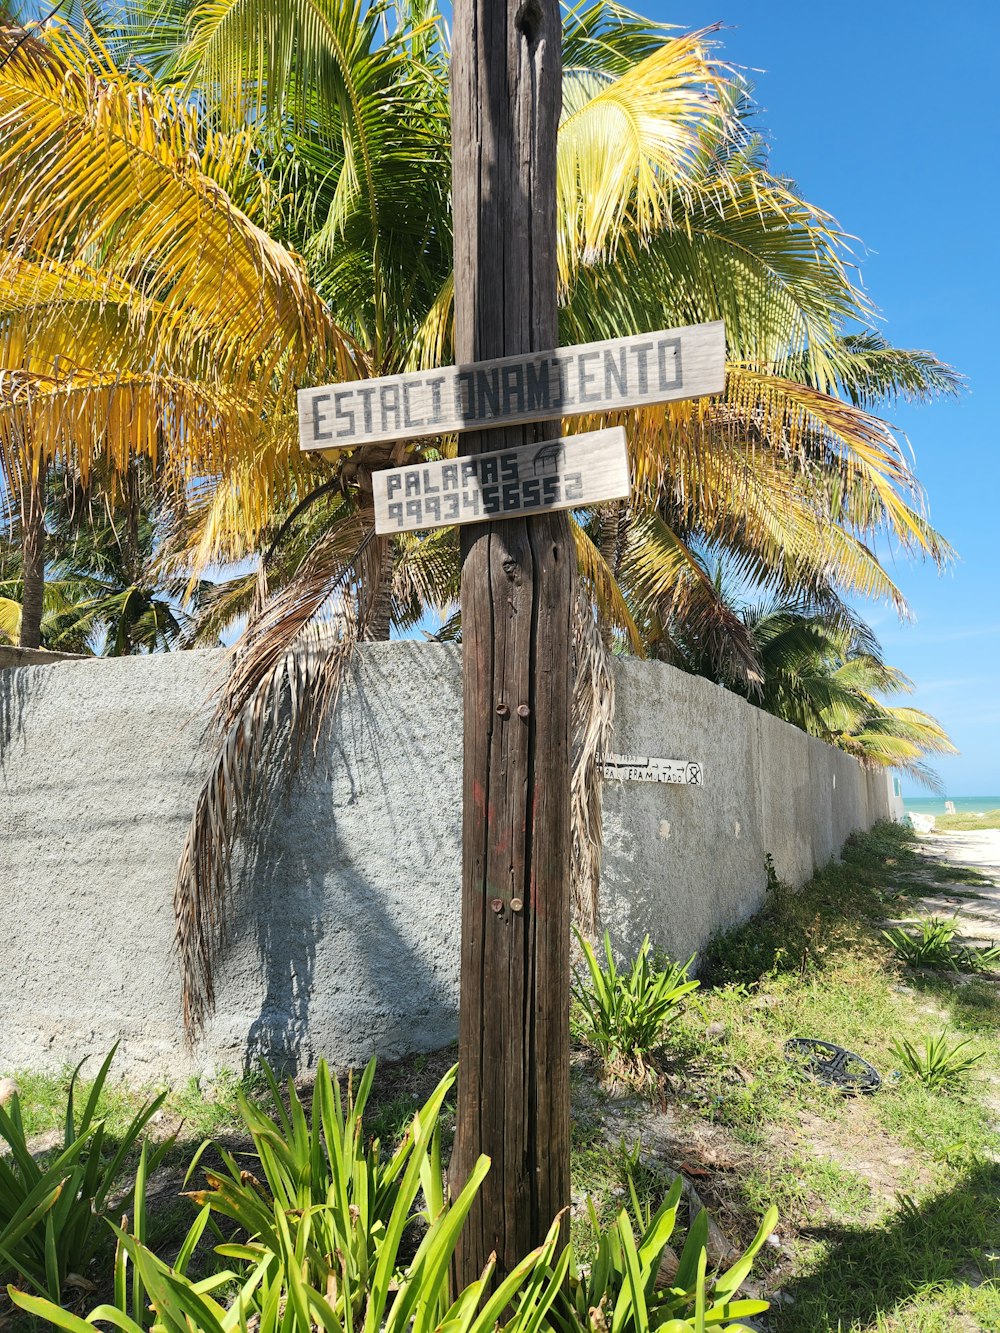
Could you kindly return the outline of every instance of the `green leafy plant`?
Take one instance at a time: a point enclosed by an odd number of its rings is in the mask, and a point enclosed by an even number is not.
[[[232,1333],[252,1327],[256,1333],[353,1333],[431,1333],[446,1329],[450,1333],[533,1333],[551,1327],[544,1320],[565,1279],[570,1253],[555,1260],[560,1228],[554,1223],[544,1245],[530,1254],[486,1297],[494,1266],[489,1264],[481,1279],[467,1287],[449,1307],[446,1300],[447,1274],[459,1229],[442,1217],[427,1233],[417,1254],[399,1281],[382,1281],[372,1295],[363,1322],[353,1322],[335,1309],[335,1291],[315,1289],[298,1271],[294,1246],[261,1260],[243,1279],[234,1270],[224,1270],[196,1282],[177,1266],[171,1268],[128,1233],[117,1228],[120,1252],[135,1269],[141,1291],[148,1297],[155,1322],[136,1319],[124,1309],[129,1300],[125,1290],[116,1288],[116,1303],[97,1306],[84,1320],[51,1302],[10,1289],[10,1296],[20,1308],[51,1325],[76,1333],[109,1323],[127,1333],[144,1333],[149,1326],[164,1333]],[[455,1203],[463,1221],[482,1176],[478,1177]],[[238,1290],[223,1305],[215,1294],[239,1281]],[[498,1320],[513,1303],[516,1313],[501,1325]],[[186,1240],[184,1260],[189,1261],[191,1245]]]
[[[421,1167],[420,1152],[437,1155],[436,1128],[441,1107],[455,1079],[454,1069],[441,1081],[392,1154],[385,1158],[378,1139],[366,1144],[362,1120],[376,1072],[374,1059],[362,1075],[356,1093],[351,1083],[344,1098],[325,1061],[320,1061],[312,1091],[312,1104],[308,1113],[291,1079],[286,1086],[287,1110],[272,1070],[261,1062],[274,1101],[271,1116],[238,1094],[239,1111],[253,1141],[263,1181],[248,1173],[228,1150],[215,1145],[225,1171],[205,1173],[208,1187],[189,1196],[199,1205],[233,1221],[249,1239],[241,1254],[246,1259],[281,1250],[283,1225],[297,1231],[296,1217],[307,1218],[301,1238],[305,1277],[321,1289],[333,1278],[343,1300],[359,1311],[366,1298],[392,1218],[398,1220],[400,1199],[414,1182],[402,1214],[404,1230],[413,1224],[408,1214],[423,1174],[426,1178],[428,1221],[444,1206],[440,1188],[433,1185],[431,1164]],[[187,1173],[190,1179],[207,1144],[202,1146]],[[422,1125],[427,1145],[415,1138]]]
[[[967,970],[976,971],[989,971],[1000,968],[1000,945],[992,944],[988,947],[983,948],[971,947],[964,947],[961,951],[961,963]]]
[[[36,1290],[57,1302],[69,1274],[83,1274],[106,1234],[101,1221],[111,1194],[118,1187],[147,1124],[165,1099],[165,1092],[145,1103],[115,1141],[107,1135],[104,1121],[97,1114],[101,1095],[117,1048],[117,1042],[103,1063],[85,1101],[77,1123],[74,1093],[83,1062],[76,1068],[69,1083],[62,1145],[51,1159],[38,1163],[30,1150],[17,1094],[6,1110],[0,1107],[0,1135],[9,1152],[0,1158],[0,1265],[14,1270]],[[171,1145],[168,1140],[147,1155],[148,1166],[153,1170]]]
[[[605,930],[604,938],[605,968],[600,964],[589,941],[577,932],[589,973],[589,985],[574,980],[573,993],[578,1007],[575,1019],[576,1033],[595,1048],[603,1060],[605,1077],[640,1084],[649,1081],[650,1074],[645,1064],[649,1055],[661,1044],[666,1026],[676,1016],[685,997],[698,988],[699,981],[686,979],[694,958],[682,965],[657,966],[658,959],[651,959],[651,940],[646,936],[630,969],[622,972],[615,963],[609,936]]]
[[[922,1051],[907,1039],[894,1041],[891,1049],[905,1071],[932,1089],[941,1089],[955,1084],[984,1058],[985,1051],[968,1051],[973,1042],[967,1038],[952,1045],[948,1044],[946,1034],[942,1032],[938,1037],[926,1037]]]
[[[624,1208],[610,1227],[602,1230],[592,1203],[588,1200],[589,1214],[598,1249],[588,1269],[571,1262],[567,1282],[554,1303],[550,1325],[559,1333],[645,1333],[653,1329],[669,1333],[696,1333],[709,1327],[725,1328],[734,1333],[747,1327],[733,1321],[766,1311],[768,1302],[734,1298],[751,1270],[752,1261],[777,1223],[777,1210],[769,1209],[753,1241],[737,1262],[713,1281],[709,1281],[707,1256],[708,1214],[701,1209],[690,1225],[679,1258],[669,1247],[676,1225],[683,1183],[679,1176],[658,1210],[643,1209],[630,1180],[631,1214]]]
[[[900,958],[909,966],[939,969],[953,969],[956,964],[956,949],[952,946],[958,925],[954,919],[928,918],[920,923],[916,935],[898,927],[881,933],[892,946]]]
[[[958,926],[957,919],[930,918],[921,922],[917,933],[913,934],[901,928],[884,931],[883,936],[893,946],[900,958],[910,966],[947,970],[985,971],[1000,965],[1000,947],[994,944],[987,948],[978,948],[955,942]]]
[[[768,890],[773,890],[779,887],[781,882],[776,870],[774,859],[772,854],[769,851],[764,858],[767,887]]]
[[[241,1110],[259,1156],[262,1181],[222,1153],[226,1175],[206,1172],[209,1188],[192,1194],[199,1211],[172,1266],[153,1254],[146,1241],[145,1187],[156,1156],[143,1144],[135,1177],[131,1226],[109,1224],[117,1240],[112,1302],[99,1305],[84,1319],[50,1299],[8,1288],[14,1304],[50,1325],[78,1333],[109,1324],[127,1333],[246,1333],[314,1333],[605,1333],[611,1326],[623,1333],[654,1329],[685,1333],[718,1326],[737,1332],[736,1318],[767,1309],[766,1302],[733,1300],[776,1216],[771,1209],[751,1247],[734,1267],[711,1283],[706,1256],[707,1214],[696,1217],[674,1272],[663,1281],[663,1262],[675,1224],[681,1186],[679,1179],[659,1209],[643,1208],[630,1178],[631,1205],[639,1228],[637,1236],[626,1212],[603,1234],[591,1207],[599,1257],[588,1270],[577,1265],[571,1247],[562,1245],[559,1217],[543,1242],[490,1290],[494,1266],[452,1300],[448,1293],[449,1272],[461,1229],[491,1163],[482,1156],[457,1199],[445,1198],[440,1143],[439,1114],[456,1075],[452,1069],[416,1115],[394,1155],[384,1161],[377,1141],[364,1145],[360,1119],[374,1078],[374,1062],[345,1099],[324,1065],[318,1073],[310,1115],[291,1083],[286,1108],[270,1069],[265,1072],[276,1099],[271,1120],[241,1097]],[[192,1277],[193,1258],[209,1227],[221,1241],[213,1250],[223,1264],[205,1277]],[[416,1225],[423,1230],[411,1259],[403,1257],[404,1239]],[[227,1240],[217,1219],[236,1221],[239,1232]]]
[[[567,1276],[570,1252],[559,1254],[559,1218],[545,1240],[489,1293],[493,1266],[449,1304],[448,1277],[455,1246],[473,1200],[490,1166],[483,1156],[454,1203],[445,1201],[438,1124],[441,1106],[455,1079],[453,1069],[418,1113],[393,1158],[383,1164],[377,1143],[362,1147],[361,1115],[374,1075],[374,1062],[365,1072],[355,1099],[349,1092],[345,1107],[325,1065],[318,1073],[311,1124],[292,1085],[286,1112],[270,1071],[277,1116],[272,1122],[244,1102],[240,1107],[254,1139],[266,1184],[238,1168],[226,1153],[227,1178],[208,1173],[210,1188],[193,1196],[200,1209],[172,1267],[162,1261],[144,1244],[147,1155],[144,1147],[136,1177],[132,1230],[111,1226],[117,1238],[113,1303],[100,1305],[84,1321],[52,1301],[9,1289],[17,1306],[54,1326],[77,1331],[108,1323],[131,1333],[152,1327],[176,1333],[235,1333],[252,1325],[260,1333],[309,1333],[316,1328],[341,1333],[424,1333],[444,1327],[451,1333],[492,1333],[507,1311],[507,1333],[537,1333]],[[189,1276],[190,1261],[214,1213],[232,1219],[252,1234],[217,1245],[214,1252],[230,1265],[198,1281]],[[399,1248],[415,1220],[416,1202],[422,1189],[427,1227],[411,1261],[403,1264]]]

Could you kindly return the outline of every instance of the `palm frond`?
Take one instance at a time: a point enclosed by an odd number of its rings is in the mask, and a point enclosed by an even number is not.
[[[217,753],[199,795],[181,855],[174,897],[178,947],[182,965],[184,1024],[191,1035],[203,1024],[214,1003],[214,966],[226,936],[231,865],[237,841],[252,829],[254,813],[268,800],[275,785],[288,780],[306,754],[317,752],[325,721],[336,704],[354,646],[365,633],[379,588],[386,543],[374,535],[370,514],[358,514],[354,522],[337,525],[310,554],[298,572],[271,600],[262,600],[233,651],[231,669],[222,690],[213,729]]]
[[[131,313],[138,331],[155,332],[158,350],[167,362],[197,354],[204,374],[224,375],[235,392],[251,394],[278,376],[290,390],[318,358],[351,375],[352,350],[329,319],[298,261],[246,218],[202,167],[206,152],[196,111],[170,94],[156,92],[118,70],[105,47],[86,44],[73,30],[57,26],[47,33],[45,45],[34,40],[12,52],[11,36],[0,32],[0,56],[10,55],[0,73],[0,236],[0,274],[21,254],[83,269],[92,280],[104,273],[110,300],[128,283],[136,299]]]
[[[576,105],[568,98],[568,111],[559,128],[557,162],[558,267],[564,287],[579,264],[593,263],[612,255],[624,235],[646,240],[662,227],[677,199],[686,200],[696,191],[693,170],[699,159],[700,135],[705,127],[725,117],[725,106],[719,94],[723,77],[706,52],[705,31],[667,41],[610,83],[604,83]]]
[[[571,724],[573,763],[571,782],[572,869],[571,888],[573,915],[582,932],[593,934],[598,924],[600,871],[603,845],[600,760],[610,751],[615,703],[615,691],[611,657],[602,639],[592,601],[582,586],[578,586],[573,619],[574,679],[571,709]]]
[[[611,256],[578,269],[565,298],[560,327],[566,343],[617,337],[622,327],[637,331],[722,320],[726,328],[728,355],[732,360],[774,365],[793,352],[809,371],[827,378],[849,359],[836,335],[843,320],[869,320],[872,308],[850,277],[846,263],[846,239],[829,217],[759,170],[731,175],[717,185],[711,178],[703,181],[690,199],[678,200],[658,232],[641,243],[627,234]]]
[[[807,356],[791,353],[783,357],[778,368],[784,377],[808,383],[827,392],[841,395],[854,405],[869,410],[897,401],[924,401],[937,396],[955,396],[960,393],[965,382],[961,375],[928,351],[895,348],[874,329],[838,338],[835,354],[831,357],[832,373],[823,383],[812,378],[814,371]]]
[[[640,657],[646,656],[643,638],[618,580],[584,527],[571,514],[570,525],[575,544],[579,571],[584,587],[588,589],[600,623],[610,625],[622,635],[631,652]]]
[[[696,644],[699,656],[727,674],[753,687],[760,679],[758,657],[743,621],[727,604],[695,553],[655,512],[637,515],[630,526],[619,577],[638,616],[643,619],[658,655],[671,657],[682,663],[685,653],[676,651],[675,639],[680,632],[690,649]]]
[[[21,601],[0,595],[0,640],[15,645],[20,641],[21,621]]]

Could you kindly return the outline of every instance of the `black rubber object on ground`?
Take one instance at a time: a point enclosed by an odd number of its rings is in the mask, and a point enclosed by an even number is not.
[[[881,1077],[873,1066],[857,1054],[837,1045],[818,1039],[797,1037],[787,1040],[784,1048],[786,1060],[824,1082],[837,1087],[846,1093],[873,1093],[881,1087]]]

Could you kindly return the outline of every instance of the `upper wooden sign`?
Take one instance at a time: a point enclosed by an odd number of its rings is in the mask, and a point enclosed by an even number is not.
[[[519,355],[467,365],[299,390],[298,397],[300,440],[302,450],[351,448],[364,444],[432,436],[507,424],[601,412],[722,392],[724,385],[725,340],[723,323],[717,322],[544,352]]]

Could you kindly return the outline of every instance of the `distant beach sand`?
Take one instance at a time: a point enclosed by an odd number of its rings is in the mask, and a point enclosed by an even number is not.
[[[974,888],[974,897],[962,900],[957,912],[966,929],[986,942],[1000,942],[1000,828],[982,830],[921,834],[920,843],[930,856],[938,860],[944,859],[956,865],[973,868],[981,873],[989,883],[976,884]]]

